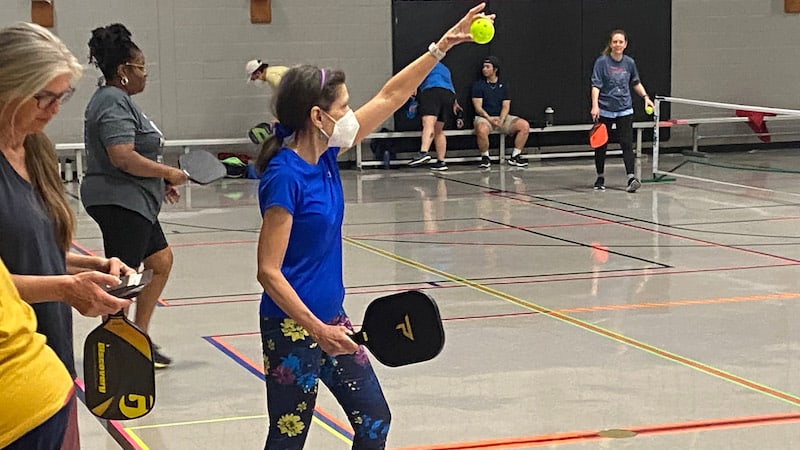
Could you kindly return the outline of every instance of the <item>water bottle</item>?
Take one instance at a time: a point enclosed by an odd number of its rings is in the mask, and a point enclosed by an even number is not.
[[[409,99],[408,104],[408,106],[406,111],[406,115],[408,119],[412,119],[416,118],[417,114],[417,111],[418,103],[415,96],[413,96]]]
[[[551,126],[553,125],[554,117],[554,109],[550,106],[549,106],[544,110],[545,118],[545,126]]]

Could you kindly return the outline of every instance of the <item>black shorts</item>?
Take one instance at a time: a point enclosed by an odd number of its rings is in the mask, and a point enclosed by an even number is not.
[[[158,219],[153,224],[139,213],[114,205],[89,206],[86,211],[100,227],[103,237],[105,254],[106,258],[117,257],[128,266],[136,269],[143,260],[155,253],[169,247]]]
[[[436,116],[438,122],[443,122],[448,123],[452,122],[454,118],[453,107],[455,100],[455,93],[447,89],[438,87],[426,89],[418,93],[417,97],[418,105],[418,116]]]

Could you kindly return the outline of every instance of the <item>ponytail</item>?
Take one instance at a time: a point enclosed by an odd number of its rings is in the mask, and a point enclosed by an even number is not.
[[[282,147],[284,139],[292,135],[294,131],[278,122],[276,122],[273,126],[274,133],[263,145],[256,162],[256,167],[259,173],[263,174],[270,160],[274,157],[278,150]]]

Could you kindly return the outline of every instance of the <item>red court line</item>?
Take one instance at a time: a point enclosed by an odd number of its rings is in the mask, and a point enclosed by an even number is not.
[[[564,308],[551,310],[558,313],[576,313],[615,310],[641,309],[650,308],[666,308],[678,306],[705,305],[710,304],[731,303],[796,299],[800,297],[800,292],[787,292],[782,293],[759,295],[726,297],[690,300],[681,300],[661,302],[650,302],[631,304],[613,304],[584,307]],[[441,319],[444,322],[507,318],[530,316],[542,314],[536,311],[525,311],[527,312],[505,313],[450,317]],[[213,335],[214,338],[229,337],[238,337],[258,335],[260,332],[243,332],[239,333]],[[357,327],[361,324],[353,324]]]
[[[248,244],[255,244],[259,241],[255,240],[234,240],[230,241],[216,241],[204,242],[182,243],[169,243],[170,247],[175,248],[202,247],[207,246],[229,245]],[[91,250],[92,251],[100,251],[99,249]]]
[[[566,275],[533,276],[526,276],[511,278],[500,278],[488,280],[479,280],[485,285],[507,285],[533,283],[560,282],[578,281],[593,279],[629,278],[645,276],[673,275],[730,271],[785,267],[799,265],[786,263],[749,266],[723,267],[719,268],[677,270],[660,268],[612,271],[595,274]],[[348,289],[346,295],[359,294],[378,294],[404,291],[412,289],[445,289],[462,288],[463,285],[447,280],[436,281],[435,286],[430,283],[410,283],[405,285]],[[213,304],[246,303],[260,301],[260,294],[252,294],[251,298],[244,299],[237,296],[221,297],[217,300],[206,300],[194,301],[194,299],[204,299],[210,297],[188,297],[168,300],[160,299],[160,303],[164,306],[175,307],[200,306]]]
[[[664,231],[652,229],[626,222],[610,220],[610,223],[620,226],[632,228],[651,233],[704,244],[709,246],[748,253],[793,263],[800,264],[800,260],[784,257],[763,252],[705,240],[681,235]],[[520,199],[502,192],[493,194],[497,196],[526,203],[537,207],[544,208],[591,219],[602,220],[592,215],[575,211],[528,201],[530,199]],[[656,226],[665,226],[658,224],[653,224]],[[632,220],[638,220],[633,217]]]
[[[714,298],[690,300],[682,300],[659,302],[648,302],[632,304],[613,304],[584,307],[553,309],[552,311],[559,313],[574,313],[638,309],[655,308],[669,308],[677,306],[703,305],[714,304],[747,302],[794,299],[800,298],[800,293],[789,292],[782,293],[759,295]],[[457,321],[498,318],[515,317],[540,314],[542,313],[529,311],[525,312],[454,317],[443,319],[445,321]]]
[[[623,430],[636,432],[638,436],[650,436],[668,434],[706,431],[735,428],[775,425],[800,422],[800,412],[743,417],[724,418],[707,420],[669,423],[622,428]],[[603,430],[539,435],[535,436],[441,444],[426,446],[404,447],[395,450],[446,450],[491,449],[495,450],[528,447],[550,446],[611,439],[600,434]]]
[[[223,241],[201,242],[186,243],[172,244],[169,245],[174,248],[183,247],[197,247],[206,246],[227,245],[250,244],[255,244],[259,241],[255,240],[232,240],[228,241]]]
[[[95,255],[94,251],[85,248],[75,241],[72,241],[71,245],[77,249],[81,252],[86,255],[93,256]],[[163,306],[168,306],[169,304],[168,302],[161,297],[157,300],[157,303],[161,304]]]
[[[228,350],[232,354],[248,365],[257,370],[263,374],[263,367],[256,364],[237,350],[218,335],[209,336],[214,339],[215,339],[218,344]],[[230,336],[235,336],[233,335],[227,335]]]
[[[426,235],[445,234],[464,233],[484,231],[508,231],[511,229],[507,226],[501,226],[497,227],[485,227],[463,228],[450,230],[446,230],[424,231],[426,230],[404,232],[382,233],[359,235],[348,235],[348,237],[355,239],[365,239],[381,237],[406,236],[413,235]],[[566,224],[540,225],[519,226],[518,228],[529,229],[563,228],[567,227],[577,227],[597,225],[602,225],[608,223],[617,223],[603,219],[597,219],[591,222]],[[471,220],[481,220],[479,219],[468,219]]]
[[[125,450],[143,450],[136,440],[125,428],[120,421],[110,420],[103,419],[92,415],[106,430],[117,443]],[[79,378],[75,378],[74,383],[77,388],[80,392],[79,398],[85,407],[85,401],[84,397],[85,387],[83,380]]]
[[[73,240],[70,244],[77,249],[80,252],[86,255],[93,255],[93,253],[89,250],[84,247],[77,242]]]

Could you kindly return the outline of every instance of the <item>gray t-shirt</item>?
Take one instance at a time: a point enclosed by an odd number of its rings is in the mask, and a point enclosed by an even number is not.
[[[30,183],[21,177],[0,151],[0,257],[13,275],[62,275],[66,273],[66,262],[65,253],[57,245],[53,224],[38,194]],[[73,376],[75,372],[73,352],[72,315],[70,305],[55,301],[37,303],[32,305],[37,317],[37,331],[47,337],[47,344],[54,350]]]
[[[618,112],[632,108],[631,87],[640,83],[638,71],[634,60],[625,54],[620,61],[615,61],[611,56],[603,55],[596,59],[591,78],[591,84],[600,90],[599,97],[599,107],[601,111]]]
[[[163,136],[153,122],[148,119],[131,99],[129,95],[120,89],[112,86],[105,86],[97,89],[88,104],[85,113],[84,141],[87,153],[87,172],[81,187],[81,198],[85,207],[104,205],[115,205],[137,212],[152,222],[156,220],[161,208],[164,192],[164,181],[160,178],[134,176],[119,169],[110,162],[107,148],[117,144],[134,144],[134,150],[145,158],[156,161],[162,153]]]

